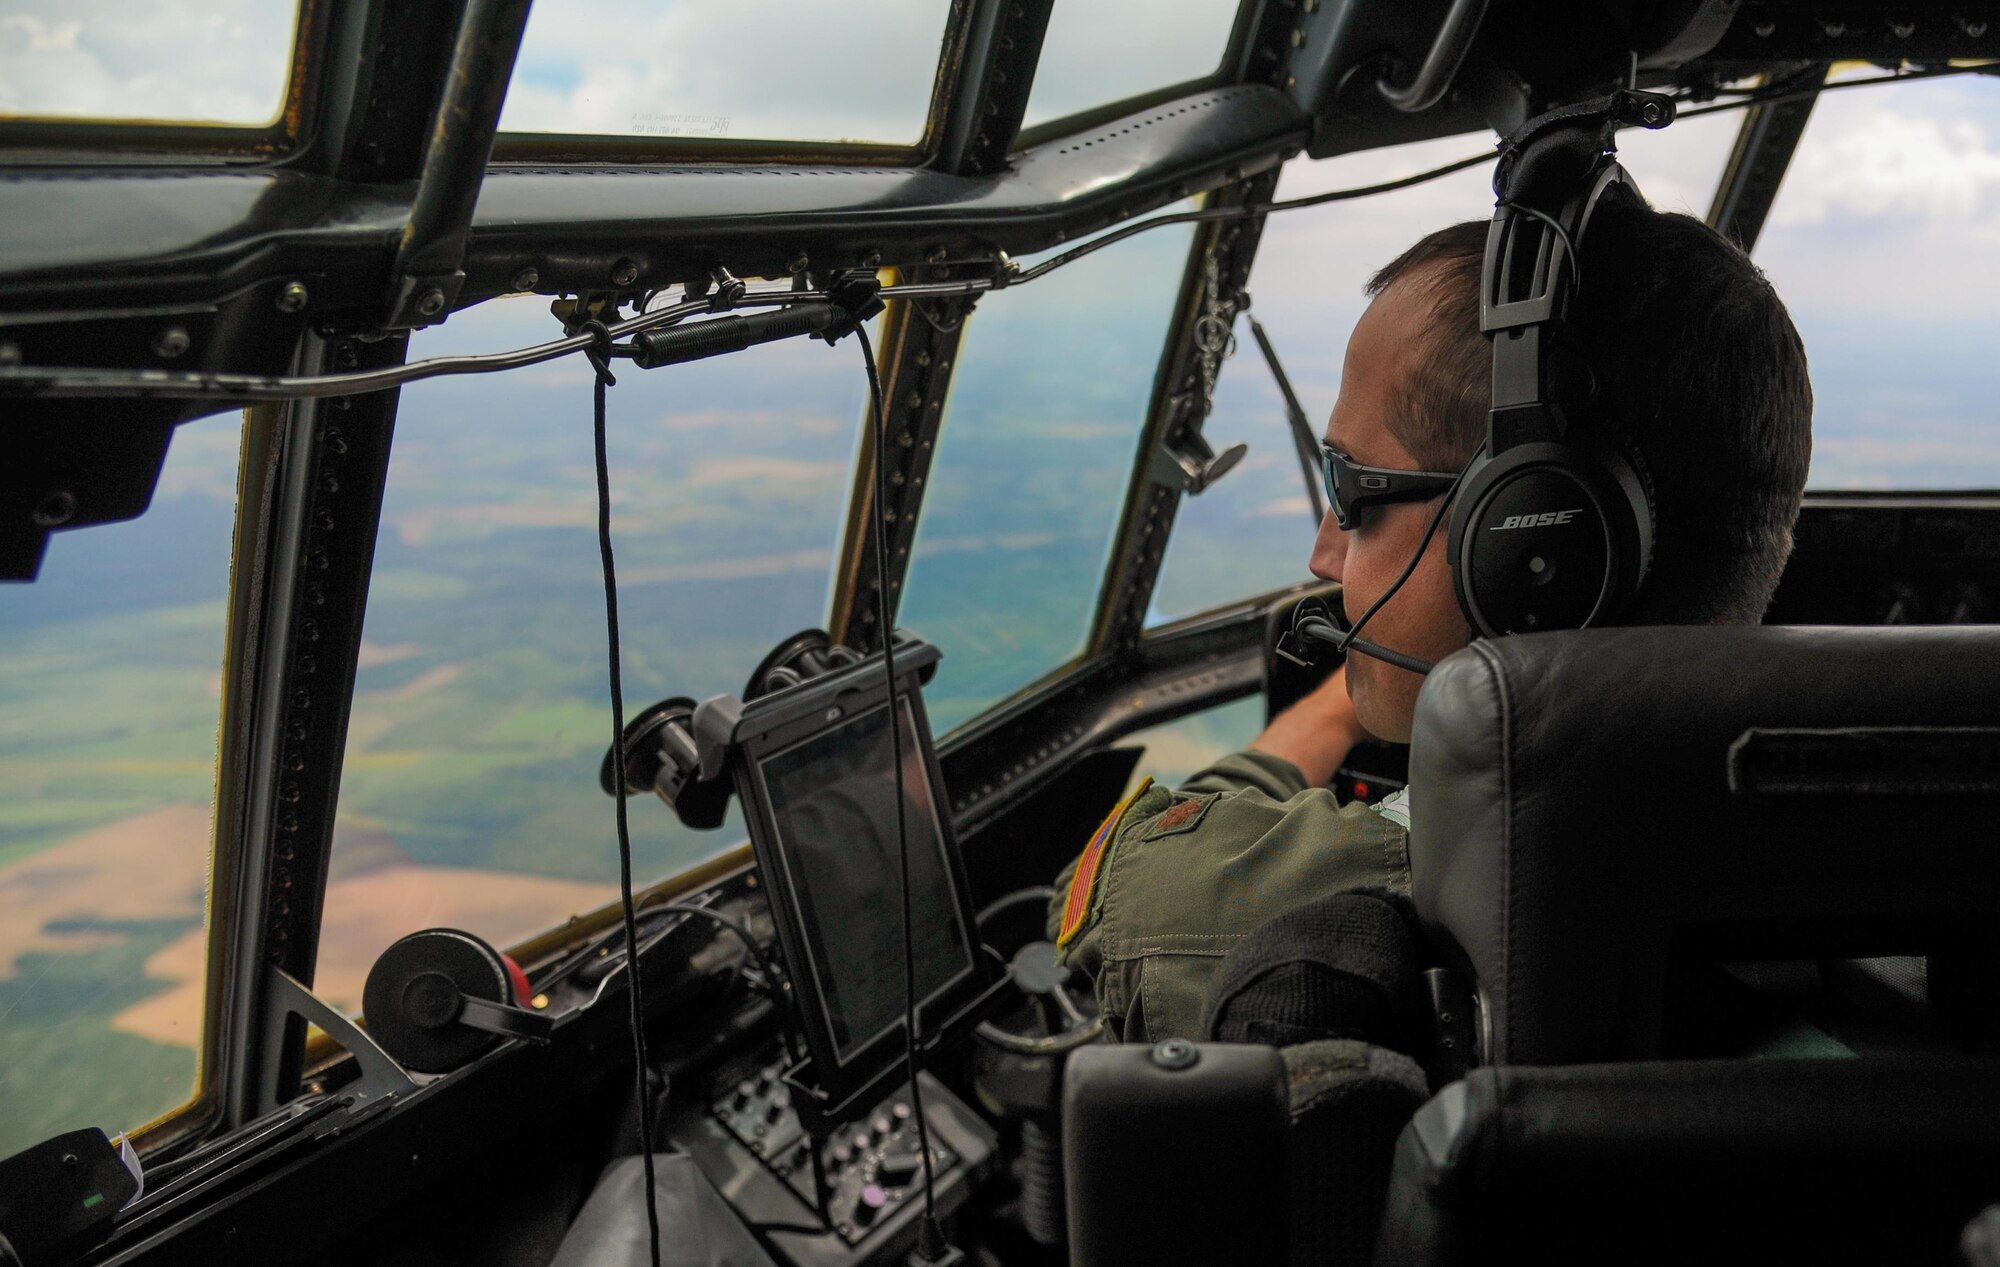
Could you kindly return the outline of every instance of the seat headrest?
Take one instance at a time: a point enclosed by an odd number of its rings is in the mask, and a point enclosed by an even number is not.
[[[1669,627],[1562,632],[1479,642],[1439,663],[1419,695],[1410,761],[1412,894],[1422,919],[1465,953],[1482,1001],[1487,1060],[1511,1063],[1555,1063],[1652,1055],[1659,1039],[1658,997],[1670,945],[1711,958],[1920,953],[1992,933],[2000,889],[2000,628]]]

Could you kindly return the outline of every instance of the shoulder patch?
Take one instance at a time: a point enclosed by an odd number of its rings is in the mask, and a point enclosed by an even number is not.
[[[1221,793],[1211,793],[1179,801],[1158,816],[1140,839],[1151,841],[1168,835],[1194,830],[1209,808],[1219,797]]]
[[[1131,795],[1116,805],[1094,833],[1079,859],[1069,887],[1057,940],[1058,948],[1066,947],[1085,926],[1102,862],[1119,825],[1132,806],[1153,784],[1148,776]]]

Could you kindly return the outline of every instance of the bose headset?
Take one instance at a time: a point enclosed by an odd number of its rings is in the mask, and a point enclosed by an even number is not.
[[[1655,521],[1652,485],[1641,455],[1608,435],[1590,366],[1561,336],[1582,284],[1578,250],[1603,199],[1614,186],[1638,189],[1613,156],[1620,127],[1664,128],[1675,119],[1675,104],[1664,95],[1626,89],[1590,102],[1552,110],[1530,120],[1501,143],[1493,184],[1497,200],[1481,266],[1481,331],[1492,341],[1493,379],[1487,438],[1446,494],[1451,510],[1448,550],[1456,596],[1475,637],[1582,628],[1614,619],[1638,592],[1650,569]],[[1436,514],[1398,580],[1347,630],[1340,629],[1324,599],[1301,601],[1278,654],[1309,664],[1306,641],[1325,642],[1426,675],[1433,664],[1359,638],[1367,623],[1412,576],[1439,523]]]
[[[1657,94],[1622,89],[1601,100],[1540,115],[1507,139],[1495,172],[1496,209],[1487,239],[1481,277],[1481,330],[1492,342],[1492,400],[1486,443],[1463,475],[1452,512],[1448,549],[1457,597],[1472,630],[1479,636],[1581,628],[1613,620],[1629,603],[1649,573],[1656,517],[1651,483],[1641,455],[1609,436],[1591,367],[1561,337],[1582,283],[1578,251],[1604,198],[1617,185],[1637,190],[1613,156],[1615,131],[1623,126],[1664,127],[1674,119],[1674,102]]]

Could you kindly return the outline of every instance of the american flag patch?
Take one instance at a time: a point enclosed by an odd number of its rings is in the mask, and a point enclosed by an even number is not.
[[[1153,784],[1148,776],[1131,795],[1116,805],[1093,835],[1081,856],[1071,880],[1057,941],[1058,947],[1066,947],[1082,929],[1089,911],[1101,862],[1121,820],[1130,808]]]

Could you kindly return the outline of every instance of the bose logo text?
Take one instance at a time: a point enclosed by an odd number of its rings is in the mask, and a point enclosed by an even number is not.
[[[1569,523],[1582,509],[1576,508],[1567,510],[1534,514],[1509,516],[1500,524],[1491,529],[1495,531],[1509,529],[1558,525]]]

